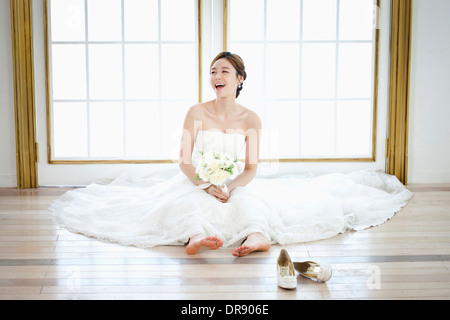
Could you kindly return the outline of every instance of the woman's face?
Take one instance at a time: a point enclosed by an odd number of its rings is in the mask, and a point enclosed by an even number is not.
[[[215,62],[211,69],[210,78],[210,83],[214,91],[218,97],[225,97],[231,95],[235,98],[238,84],[243,80],[243,77],[237,74],[236,70],[230,62],[226,58],[222,58]]]

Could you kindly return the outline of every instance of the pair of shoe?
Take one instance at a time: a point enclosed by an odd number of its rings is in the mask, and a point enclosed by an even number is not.
[[[298,271],[301,276],[321,282],[325,282],[329,280],[332,274],[332,270],[330,265],[324,263],[320,264],[311,261],[297,262],[292,262],[292,261],[288,253],[285,249],[282,249],[278,258],[277,263],[277,274],[278,286],[285,289],[295,289],[297,286],[297,278],[294,270]]]

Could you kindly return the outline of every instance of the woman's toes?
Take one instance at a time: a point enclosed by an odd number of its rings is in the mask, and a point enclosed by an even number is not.
[[[250,246],[245,245],[243,245],[233,250],[232,255],[241,257],[246,255],[253,251]]]

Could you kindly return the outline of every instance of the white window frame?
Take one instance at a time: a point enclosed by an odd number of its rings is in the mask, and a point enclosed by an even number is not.
[[[124,113],[126,109],[126,102],[147,102],[158,103],[159,107],[159,114],[162,115],[163,102],[180,101],[179,99],[163,98],[161,92],[161,85],[159,88],[159,99],[126,99],[125,94],[125,87],[126,75],[124,71],[125,61],[125,48],[127,44],[149,44],[158,46],[158,56],[160,68],[158,74],[158,82],[162,83],[161,61],[162,57],[162,46],[168,44],[192,44],[196,49],[195,53],[198,58],[198,63],[195,69],[199,70],[195,81],[197,93],[197,100],[190,102],[186,101],[186,109],[194,103],[201,101],[201,83],[202,79],[201,68],[201,35],[202,0],[195,0],[195,22],[195,41],[167,41],[161,40],[161,2],[165,0],[158,0],[158,41],[126,41],[124,27],[124,0],[121,0],[121,22],[122,26],[121,35],[121,40],[113,41],[92,41],[88,40],[87,3],[88,0],[84,0],[85,6],[85,41],[53,41],[51,37],[52,36],[50,19],[51,15],[51,9],[50,0],[43,0],[44,9],[45,41],[47,56],[46,63],[48,63],[47,88],[48,92],[47,111],[48,162],[51,164],[105,164],[109,163],[113,164],[118,163],[171,163],[177,161],[175,158],[169,159],[162,157],[157,157],[149,159],[145,158],[115,157],[94,157],[90,156],[89,122],[89,107],[92,102],[96,103],[115,102],[121,103],[123,108]],[[82,100],[72,99],[67,100],[63,99],[53,99],[53,94],[51,77],[52,73],[52,44],[80,44],[86,46],[86,82],[87,98]],[[53,103],[59,102],[80,102],[87,103],[88,122],[88,139],[87,146],[88,156],[79,158],[73,157],[55,157],[54,152],[54,134]],[[116,44],[122,46],[122,73],[123,95],[122,99],[91,99],[89,96],[89,45],[93,44]],[[124,127],[123,154],[126,155],[126,148],[125,129],[126,125],[124,116]],[[159,145],[161,150],[163,142],[161,139],[162,126],[160,126]]]
[[[44,8],[44,0],[34,0],[32,4],[33,20],[35,96],[37,129],[37,138],[39,154],[38,170],[40,186],[74,186],[85,185],[99,179],[112,179],[124,173],[124,172],[137,177],[150,175],[155,173],[171,175],[179,172],[178,164],[170,161],[166,162],[137,162],[138,164],[132,162],[100,163],[90,162],[86,165],[80,165],[84,162],[73,163],[69,162],[56,164],[50,163],[48,153],[47,107],[46,68],[44,27],[46,19]],[[287,162],[277,160],[260,163],[258,175],[263,177],[288,173],[319,173],[342,172],[370,169],[386,172],[385,148],[388,117],[389,79],[390,21],[391,16],[390,0],[380,0],[380,31],[379,61],[377,105],[377,123],[376,160],[368,162],[332,161]],[[202,0],[202,45],[201,68],[203,77],[207,76],[210,62],[215,55],[224,49],[223,43],[224,25],[223,16],[224,0]],[[205,101],[213,96],[208,81],[202,81],[202,100]]]
[[[339,38],[340,14],[340,0],[336,0],[337,5],[336,12],[336,40],[303,40],[303,23],[300,21],[299,40],[283,40],[279,41],[267,40],[267,0],[260,0],[264,2],[264,40],[240,41],[232,41],[229,39],[230,29],[230,8],[237,0],[224,0],[224,24],[223,41],[225,50],[232,49],[232,44],[262,44],[264,49],[264,53],[258,53],[264,55],[264,64],[268,44],[297,44],[300,46],[299,55],[300,64],[299,81],[299,97],[282,99],[278,98],[267,98],[267,87],[263,91],[263,97],[256,102],[263,105],[263,114],[260,115],[263,119],[267,110],[267,102],[273,102],[294,101],[298,102],[301,111],[303,101],[330,101],[334,102],[335,117],[337,117],[338,101],[370,101],[371,105],[371,125],[370,154],[366,155],[344,156],[337,155],[336,149],[337,129],[337,124],[335,127],[335,132],[334,155],[316,156],[299,155],[298,157],[272,158],[261,159],[265,162],[281,161],[282,162],[376,162],[377,152],[377,125],[378,97],[379,85],[378,80],[380,71],[378,67],[380,52],[379,39],[380,41],[380,33],[378,29],[374,27],[372,40],[342,40]],[[327,43],[336,44],[335,65],[336,70],[335,75],[335,97],[326,99],[303,98],[301,90],[302,74],[301,70],[302,52],[303,45],[308,43]],[[372,61],[371,72],[372,70],[371,85],[372,88],[370,97],[360,98],[338,98],[338,77],[339,43],[368,43],[373,44],[372,51]],[[380,8],[380,0],[374,0],[374,13],[379,18]],[[303,14],[303,0],[300,0],[300,13]],[[299,145],[301,143],[301,130],[298,130],[299,138]],[[301,113],[299,110],[299,125],[301,122]],[[301,151],[301,144],[299,148]]]

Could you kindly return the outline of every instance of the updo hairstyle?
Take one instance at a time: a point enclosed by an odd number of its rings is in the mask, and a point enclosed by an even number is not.
[[[211,70],[216,61],[220,59],[224,58],[228,60],[230,62],[237,72],[237,75],[241,75],[245,81],[246,77],[247,79],[247,76],[244,63],[241,57],[236,54],[235,54],[228,52],[221,52],[215,57],[211,63],[210,68]],[[243,83],[240,83],[237,88],[236,94],[236,98],[238,97],[243,87]]]

